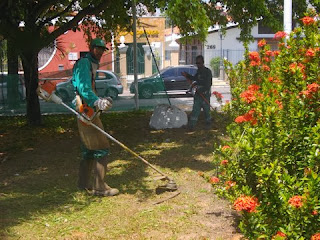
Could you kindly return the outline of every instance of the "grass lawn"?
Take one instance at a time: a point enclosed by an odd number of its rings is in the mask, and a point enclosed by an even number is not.
[[[43,116],[44,126],[35,128],[26,126],[25,117],[0,117],[0,239],[224,239],[233,239],[237,234],[237,217],[228,204],[214,195],[210,185],[197,173],[201,171],[209,174],[215,172],[212,164],[213,150],[224,137],[227,116],[214,112],[215,126],[209,131],[205,130],[201,118],[196,132],[187,132],[185,128],[177,129],[155,130],[149,128],[149,122],[152,112],[137,111],[133,112],[103,114],[102,119],[107,132],[175,180],[180,194],[168,200],[175,192],[167,192],[157,195],[155,191],[156,187],[166,183],[156,179],[160,175],[116,144],[111,142],[111,152],[106,181],[110,186],[118,188],[120,192],[119,196],[102,198],[92,196],[77,190],[78,165],[80,158],[79,138],[74,115],[57,115]]]

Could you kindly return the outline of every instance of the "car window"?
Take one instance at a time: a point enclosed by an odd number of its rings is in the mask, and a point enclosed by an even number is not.
[[[178,68],[178,76],[182,76],[182,72],[185,72],[190,73],[190,72],[189,68],[188,68],[182,67],[184,68]]]
[[[112,76],[112,75],[106,72],[97,72],[96,76],[96,80],[106,80],[114,78]]]
[[[106,76],[104,72],[97,72],[96,75],[96,80],[106,80]]]
[[[175,69],[168,69],[168,70],[163,72],[161,75],[163,78],[167,78],[170,77],[175,76]]]
[[[193,75],[194,76],[196,74],[197,70],[197,68],[189,68],[189,74]]]
[[[113,79],[113,76],[110,74],[106,72],[105,75],[107,80],[108,79]]]

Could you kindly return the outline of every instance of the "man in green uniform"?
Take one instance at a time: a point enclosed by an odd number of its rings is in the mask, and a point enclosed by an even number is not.
[[[205,114],[206,127],[209,129],[211,126],[210,103],[211,90],[212,80],[212,73],[210,69],[204,66],[204,59],[202,55],[196,56],[196,64],[198,68],[197,73],[193,76],[185,72],[181,74],[192,81],[191,89],[192,88],[194,92],[194,102],[192,112],[190,116],[189,121],[188,127],[190,130],[194,130],[200,113],[202,108]]]
[[[110,146],[107,137],[93,127],[78,119],[78,127],[81,140],[82,156],[79,169],[79,174],[78,187],[82,190],[92,190],[93,195],[102,196],[113,196],[119,193],[118,189],[109,187],[104,181],[107,163],[107,154],[108,156]],[[96,93],[95,88],[95,83],[96,71],[99,67],[99,62],[104,52],[107,48],[105,43],[101,38],[96,38],[91,41],[89,53],[77,61],[73,69],[73,85],[76,92],[75,104],[78,111],[87,113],[99,111],[92,120],[92,122],[103,130],[103,126],[99,117],[100,111],[107,111],[112,105],[112,99],[108,98],[99,98]],[[91,177],[92,170],[94,170],[94,178],[93,185],[90,179]]]

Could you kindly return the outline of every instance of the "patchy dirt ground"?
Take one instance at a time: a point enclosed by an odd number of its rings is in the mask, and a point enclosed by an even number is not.
[[[12,146],[2,153],[0,168],[0,227],[0,237],[4,239],[67,239],[205,239],[241,239],[237,227],[237,215],[227,202],[214,195],[211,185],[198,175],[199,171],[209,173],[213,171],[212,160],[212,151],[223,136],[223,118],[217,118],[215,127],[208,131],[203,128],[200,120],[196,132],[189,132],[184,129],[153,130],[148,128],[149,113],[129,118],[117,115],[110,121],[110,115],[103,121],[109,133],[174,179],[179,186],[177,192],[168,192],[158,195],[153,190],[163,182],[155,180],[159,174],[155,172],[116,144],[112,143],[110,156],[109,171],[106,177],[107,183],[120,190],[120,195],[112,198],[100,198],[85,196],[76,190],[77,169],[80,156],[78,135],[74,123],[61,121],[60,127],[55,128],[55,133],[40,134],[45,128],[33,136],[32,129],[1,129],[1,139]],[[28,138],[26,142],[19,140],[19,133]],[[58,224],[56,218],[65,218],[64,223]],[[65,208],[73,208],[71,212],[66,212]],[[17,140],[21,143],[16,145]]]

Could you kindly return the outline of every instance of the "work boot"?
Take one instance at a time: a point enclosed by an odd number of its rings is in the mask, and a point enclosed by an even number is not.
[[[119,190],[115,188],[112,188],[105,183],[105,190],[95,190],[93,191],[93,195],[98,196],[114,196],[118,194],[119,194]]]
[[[93,189],[92,184],[90,180],[93,167],[94,161],[93,159],[82,159],[80,162],[79,168],[78,181],[78,186],[79,190],[91,190]]]
[[[190,121],[187,126],[187,130],[188,132],[192,132],[195,131],[195,123],[193,123]]]
[[[105,183],[104,180],[106,172],[106,169],[107,161],[106,157],[104,157],[97,160],[95,162],[95,167],[94,171],[95,177],[94,175],[95,181],[95,188],[93,192],[93,195],[100,196],[113,196],[118,194],[119,192],[119,190],[115,188],[112,188]]]

